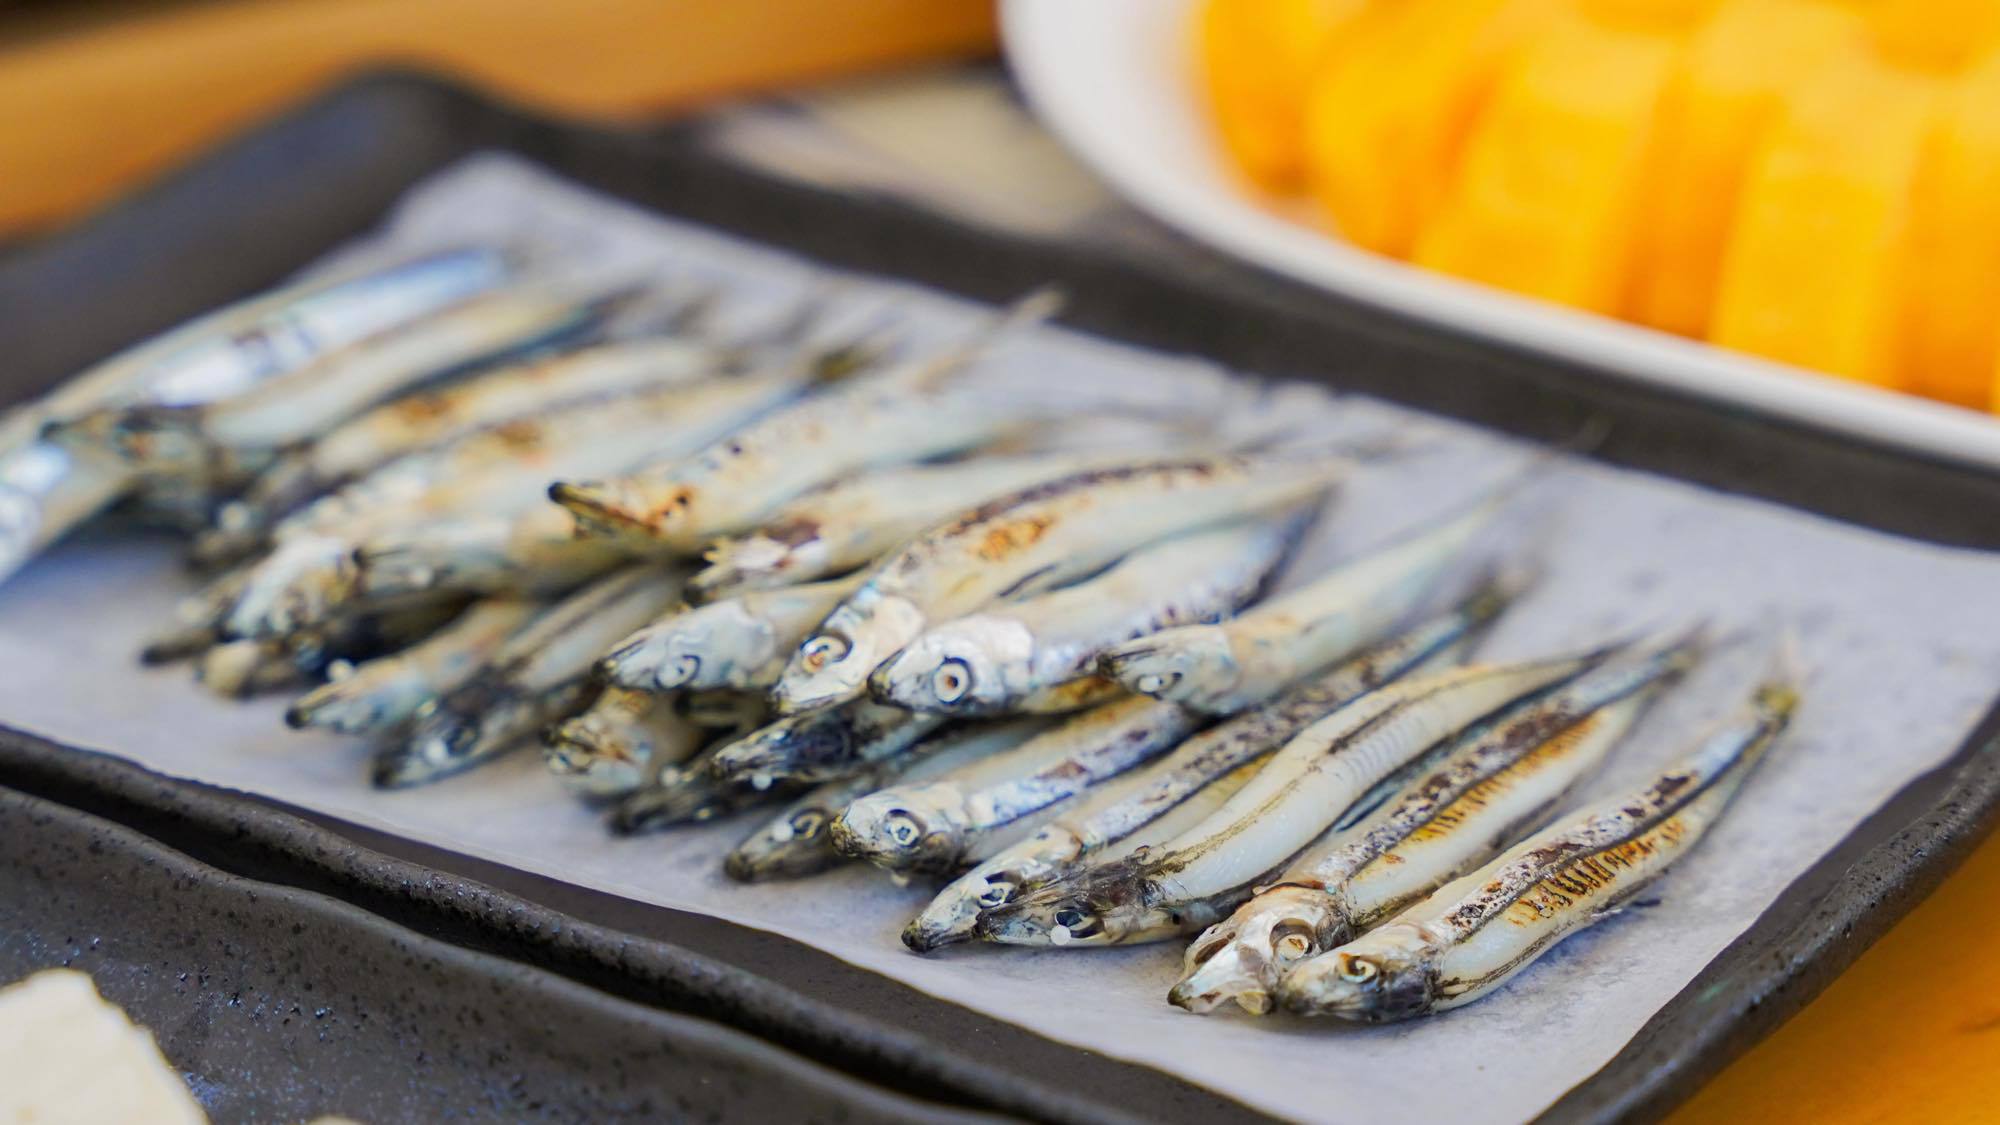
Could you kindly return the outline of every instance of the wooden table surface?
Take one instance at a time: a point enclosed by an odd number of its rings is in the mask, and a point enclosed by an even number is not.
[[[549,109],[614,118],[648,116],[733,93],[926,59],[973,56],[993,49],[993,18],[986,0],[759,0],[755,3],[647,0],[196,0],[169,3],[101,2],[0,10],[0,239],[57,224],[101,204],[186,155],[371,61],[400,61],[441,68]],[[1954,1122],[2000,1120],[2000,849],[1993,840],[1811,1005],[1675,1113],[1673,1121]]]

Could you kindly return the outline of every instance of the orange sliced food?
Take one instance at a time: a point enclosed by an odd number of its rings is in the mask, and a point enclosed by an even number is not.
[[[1717,343],[1872,384],[1894,386],[1899,365],[1896,356],[1911,233],[1913,189],[1921,153],[1937,104],[1937,80],[1890,66],[1868,51],[1847,55],[1804,80],[1751,166],[1721,277],[1711,339]]]
[[[1304,146],[1310,187],[1330,220],[1349,241],[1387,255],[1408,256],[1418,231],[1441,204],[1470,123],[1500,73],[1522,44],[1564,7],[1563,0],[1428,0],[1383,8],[1347,29],[1345,43],[1325,61],[1308,97]]]
[[[1500,83],[1468,141],[1452,194],[1417,242],[1414,259],[1422,265],[1535,296],[1606,313],[1616,312],[1632,253],[1637,206],[1654,113],[1679,48],[1679,36],[1611,27],[1588,18],[1560,19],[1526,51]]]
[[[1877,54],[1887,63],[1901,69],[1951,76],[1963,72],[1987,54],[2000,36],[2000,0],[1871,0],[1857,5],[1866,17]]]
[[[1302,175],[1301,124],[1307,89],[1324,47],[1352,20],[1368,8],[1368,0],[1208,0],[1199,5],[1195,33],[1197,62],[1224,145],[1238,167],[1257,186],[1272,193],[1297,189]]]
[[[1856,11],[1819,0],[1738,0],[1723,6],[1693,37],[1662,102],[1653,168],[1647,175],[1639,217],[1641,240],[1626,314],[1640,323],[1699,338],[1708,333],[1722,260],[1748,159],[1782,105],[1783,93],[1832,57],[1859,49],[1867,29]]]
[[[1993,387],[1996,363],[2000,363],[2000,54],[1948,85],[1916,184],[1907,287],[1904,382],[1916,392],[1974,408],[1989,409],[2000,404]]]

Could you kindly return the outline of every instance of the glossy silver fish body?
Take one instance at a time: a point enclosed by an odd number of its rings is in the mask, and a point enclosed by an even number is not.
[[[1415,610],[1502,509],[1501,497],[1489,497],[1442,523],[1342,565],[1312,583],[1253,607],[1229,621],[1159,631],[1111,649],[1103,658],[1104,670],[1131,690],[1211,712],[1227,714],[1272,697],[1290,683],[1359,649]]]
[[[1779,680],[1759,687],[1748,710],[1643,789],[1584,808],[1514,846],[1482,868],[1446,885],[1381,926],[1289,970],[1280,980],[1279,1000],[1290,1012],[1375,1022],[1401,1020],[1461,1006],[1493,992],[1569,935],[1614,913],[1696,843],[1722,814],[1758,760],[1786,727],[1798,700],[1795,686]]]
[[[425,450],[489,427],[590,400],[614,399],[659,388],[686,386],[718,374],[730,358],[717,348],[687,339],[666,337],[596,344],[554,356],[513,364],[434,390],[407,395],[367,411],[339,425],[302,448],[286,453],[254,482],[242,498],[225,506],[218,520],[224,529],[239,532],[262,528],[330,488],[337,487],[399,457]]]
[[[1475,722],[1504,707],[1573,678],[1606,658],[1603,651],[1520,664],[1461,668],[1380,688],[1308,726],[1277,752],[1255,778],[1204,823],[1130,863],[1100,865],[1043,888],[981,918],[982,931],[996,940],[1018,943],[1101,944],[1163,939],[1217,922],[1250,895],[1250,891],[1342,818],[1343,813],[1390,777]]]
[[[944,717],[921,714],[860,699],[845,705],[781,718],[716,750],[713,769],[725,780],[762,789],[779,782],[818,783],[849,776],[871,764],[900,754],[943,725]]]
[[[831,827],[834,846],[843,853],[898,873],[948,874],[997,850],[992,842],[1002,833],[1054,809],[1097,783],[1134,768],[1170,749],[1198,726],[1195,716],[1181,707],[1141,698],[1129,698],[1077,715],[1009,750],[938,777],[900,783],[853,801]]]
[[[807,376],[789,366],[766,372],[641,392],[611,401],[586,400],[534,417],[483,428],[432,449],[404,456],[304,508],[277,525],[275,537],[343,526],[346,522],[371,511],[397,511],[410,523],[448,513],[508,514],[543,504],[551,481],[569,473],[612,472],[660,458],[674,458],[702,445],[799,392]]]
[[[53,442],[31,442],[0,454],[0,583],[10,576],[51,543],[113,502],[131,483],[129,472],[112,458],[94,450],[71,448]]]
[[[1061,822],[1073,816],[1087,815],[1086,806],[1120,801],[1150,784],[1151,767],[1130,771],[1088,791],[1073,805],[1058,809],[1056,819],[1037,827],[1032,833],[1001,848],[947,885],[905,928],[900,939],[914,952],[922,953],[975,939],[980,914],[1073,869],[1084,856],[1077,834]],[[1121,859],[1179,835],[1213,813],[1262,767],[1262,755],[1218,777],[1124,837],[1106,845],[1094,854],[1105,860]]]
[[[1030,695],[1090,673],[1102,652],[1121,642],[1168,628],[1219,619],[1254,598],[1296,540],[1303,518],[1235,525],[1173,537],[1135,551],[1100,575],[1058,590],[995,607],[931,627],[872,674],[869,689],[875,698],[909,708],[967,715],[1005,713]]]
[[[276,635],[307,625],[352,602],[364,589],[356,550],[394,531],[421,531],[446,516],[504,518],[549,507],[542,494],[552,474],[566,467],[632,464],[660,450],[698,443],[793,392],[798,382],[794,374],[705,382],[698,387],[649,393],[610,403],[591,403],[482,431],[435,451],[400,460],[286,518],[274,532],[274,550],[254,568],[255,576],[230,617],[227,630],[238,636]],[[603,556],[602,548],[572,549],[545,540],[539,543],[573,572],[590,570],[588,558]],[[442,569],[443,561],[419,559],[403,572],[405,578],[426,565]]]
[[[707,823],[779,801],[795,790],[782,785],[763,790],[719,781],[712,767],[713,747],[681,763],[666,765],[650,783],[618,800],[608,825],[615,834],[628,835],[663,830],[684,825]]]
[[[852,777],[829,782],[808,791],[743,840],[725,859],[725,873],[743,882],[801,878],[827,870],[848,860],[834,849],[829,828],[850,802],[892,783],[906,783],[955,770],[968,763],[1011,748],[1046,727],[1046,723],[989,723],[923,740],[906,753],[877,763]]]
[[[914,362],[864,375],[811,396],[745,426],[679,462],[615,479],[575,478],[551,494],[593,526],[622,529],[651,537],[689,554],[696,553],[711,540],[755,528],[784,503],[816,486],[868,469],[907,464],[977,447],[1031,420],[1050,416],[1053,407],[1033,396],[1007,395],[1000,380],[989,385],[964,382],[958,377],[997,337],[991,328]],[[997,322],[1002,329],[1038,320],[1053,309],[1032,299]]]
[[[497,649],[528,623],[543,606],[524,599],[490,599],[472,605],[456,621],[405,650],[356,665],[331,669],[329,681],[296,700],[286,711],[286,723],[295,728],[316,728],[347,734],[387,734],[412,718],[421,707],[458,687],[488,662]]]
[[[363,539],[351,548],[355,596],[364,600],[380,600],[442,592],[551,596],[560,594],[637,557],[623,543],[601,538],[578,538],[569,512],[546,502],[520,514],[461,517],[423,525],[397,528]]]
[[[1080,454],[1044,454],[1008,457],[977,457],[947,464],[888,469],[825,485],[784,504],[756,529],[743,535],[718,539],[704,554],[710,564],[690,581],[690,588],[701,598],[719,597],[735,591],[804,582],[866,566],[918,535],[986,501],[1102,462],[1104,457]]]
[[[229,397],[326,354],[495,288],[507,280],[513,269],[504,252],[476,247],[431,254],[367,273],[326,274],[266,292],[197,318],[113,356],[74,377],[40,399],[0,418],[0,453],[32,442],[45,424],[73,422],[92,412],[133,404],[196,406]]]
[[[1169,994],[1171,1004],[1205,1013],[1232,999],[1255,1015],[1270,1010],[1280,977],[1291,966],[1346,941],[1496,853],[1557,807],[1623,737],[1655,693],[1681,674],[1696,658],[1696,645],[1685,641],[1595,669],[1541,698],[1519,705],[1461,737],[1436,767],[1421,771],[1377,812],[1298,857],[1276,881],[1189,945],[1182,979]]]
[[[932,624],[971,613],[1001,599],[1033,593],[1091,573],[1134,549],[1175,534],[1297,506],[1327,491],[1346,474],[1351,463],[1339,456],[1292,457],[1201,456],[1092,469],[1044,483],[980,507],[916,539],[873,569],[866,583],[830,615],[820,631],[796,653],[772,694],[780,711],[802,711],[861,695],[873,670]]]
[[[497,254],[470,251],[435,256],[369,276],[293,286],[212,314],[104,361],[39,399],[0,416],[0,582],[46,546],[109,505],[136,482],[131,467],[86,436],[47,441],[37,438],[46,425],[64,429],[86,422],[92,414],[132,407],[196,406],[228,398],[334,348],[498,284],[505,271]]]
[[[658,776],[661,768],[684,761],[704,747],[711,733],[680,715],[670,698],[612,687],[603,691],[584,711],[546,731],[543,757],[551,773],[570,791],[589,798],[619,797],[636,791]]]
[[[615,646],[599,667],[609,682],[642,691],[721,689],[763,690],[774,684],[788,657],[834,606],[858,585],[859,577],[771,589],[748,591],[679,611],[647,626]]]
[[[919,951],[973,938],[978,916],[1073,871],[1086,859],[1118,861],[1140,846],[1152,848],[1177,837],[1215,813],[1283,743],[1311,723],[1384,684],[1456,664],[1475,634],[1504,608],[1509,590],[1482,590],[1450,612],[1424,622],[1269,703],[1193,736],[1162,758],[1085,794],[1029,837],[1002,850],[947,887],[904,933],[904,942]]]
[[[155,476],[203,476],[245,451],[278,451],[310,438],[380,401],[451,372],[552,343],[584,330],[604,312],[604,299],[536,287],[513,287],[482,293],[416,321],[398,325],[318,357],[227,398],[194,406],[140,405],[79,424],[78,437],[103,441],[145,474]]]
[[[455,690],[421,709],[410,737],[386,748],[374,761],[374,778],[377,786],[396,787],[421,783],[470,768],[518,746],[521,738],[579,709],[590,698],[589,672],[603,649],[644,621],[658,615],[680,598],[686,572],[639,564],[599,580],[558,603],[499,646],[486,665]]]

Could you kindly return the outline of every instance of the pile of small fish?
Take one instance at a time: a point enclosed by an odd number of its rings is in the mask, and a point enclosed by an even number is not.
[[[1389,1020],[1447,1008],[1484,996],[1571,932],[1614,911],[1702,836],[1787,721],[1797,696],[1787,675],[1760,686],[1746,711],[1642,790],[1554,816],[1704,648],[1701,631],[1619,638],[1590,649],[1516,663],[1463,663],[1526,579],[1474,556],[1523,483],[1503,480],[1460,509],[1274,597],[1264,596],[1310,526],[1366,455],[1272,432],[1222,438],[1203,406],[1089,381],[1026,385],[990,359],[996,343],[1052,310],[1037,293],[962,341],[898,355],[881,328],[829,333],[812,303],[739,340],[703,330],[713,293],[555,283],[518,255],[464,248],[302,283],[236,304],[118,356],[0,422],[0,574],[114,502],[185,526],[209,581],[143,658],[192,661],[203,683],[228,695],[304,686],[286,721],[374,740],[374,782],[403,787],[465,771],[541,738],[551,773],[629,833],[759,811],[726,870],[741,881],[806,877],[855,860],[944,886],[903,935],[919,953],[970,940],[1074,948],[1195,936],[1173,1004]],[[1134,445],[1062,440],[1079,418],[1139,422]]]

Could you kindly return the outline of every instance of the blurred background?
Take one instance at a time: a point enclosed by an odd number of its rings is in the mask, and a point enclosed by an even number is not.
[[[1171,253],[1178,236],[1130,211],[1037,125],[1023,107],[998,56],[996,14],[989,0],[572,0],[559,4],[498,0],[27,0],[0,9],[0,248],[81,219],[233,134],[361,70],[392,66],[440,72],[548,113],[640,129],[695,116],[724,156],[816,183],[885,193],[1027,235],[1116,239]],[[2000,930],[2000,848],[1990,844],[1808,1008],[1679,1111],[1678,1121],[1747,1119],[1850,1121],[1992,1121],[2000,1077],[2000,955],[1976,936]],[[1965,15],[1946,3],[1931,14],[1930,40],[1971,40],[1948,22]],[[2000,315],[1988,304],[1979,310],[2000,341]],[[1366,6],[1324,2],[1326,12]]]

